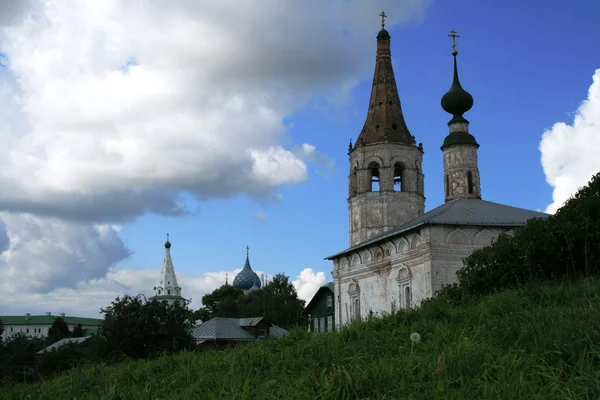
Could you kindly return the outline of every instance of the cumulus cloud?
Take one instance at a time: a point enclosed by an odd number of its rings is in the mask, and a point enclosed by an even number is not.
[[[283,119],[312,101],[348,101],[350,90],[362,78],[372,73],[373,60],[356,54],[373,54],[379,12],[383,7],[389,15],[389,27],[409,18],[422,18],[429,0],[367,2],[359,0],[336,0],[326,1],[264,0],[259,8],[250,0],[224,0],[213,2],[186,0],[99,1],[77,0],[6,0],[0,4],[0,215],[0,274],[11,279],[0,284],[4,295],[24,306],[34,306],[43,299],[77,299],[95,304],[124,288],[112,267],[130,253],[118,235],[118,224],[130,223],[144,213],[178,216],[189,212],[182,195],[191,194],[200,200],[246,195],[258,198],[281,198],[277,186],[305,182],[311,166],[334,165],[312,144],[291,145]]]
[[[3,314],[19,315],[27,313],[40,314],[47,312],[93,317],[101,317],[100,309],[109,305],[118,296],[122,296],[126,294],[134,296],[141,294],[147,297],[153,296],[152,289],[159,274],[160,268],[112,268],[101,278],[89,280],[85,282],[79,282],[72,287],[60,287],[46,293],[15,292],[3,299]],[[230,271],[209,272],[198,275],[192,275],[176,271],[179,284],[181,285],[183,296],[191,300],[190,307],[195,310],[201,307],[201,300],[203,295],[209,293],[224,284],[228,275],[230,283],[241,268]],[[326,282],[325,274],[308,268],[303,270],[292,283],[296,289],[300,298],[308,302],[320,286]],[[263,271],[256,271],[260,276]]]
[[[292,283],[296,289],[299,297],[300,298],[308,302],[314,295],[320,286],[324,285],[327,281],[325,274],[326,273],[314,271],[312,268],[304,268],[297,277]]]
[[[577,110],[572,125],[561,122],[556,123],[552,128],[544,132],[539,148],[541,152],[541,161],[547,182],[553,187],[552,203],[547,207],[546,212],[553,213],[581,187],[587,184],[591,177],[600,171],[600,110],[600,69],[597,69],[593,77],[593,82],[589,89],[587,98]]]
[[[186,191],[202,198],[226,197],[242,194],[261,196],[270,194],[282,183],[300,183],[307,179],[307,163],[318,158],[316,150],[295,152],[282,147],[285,131],[283,118],[312,98],[330,96],[350,88],[372,67],[372,60],[356,57],[358,50],[372,51],[379,7],[389,5],[390,25],[424,10],[424,1],[381,4],[359,1],[314,2],[314,7],[291,0],[267,0],[257,9],[254,1],[140,1],[136,2],[67,0],[36,2],[35,13],[14,12],[26,17],[4,29],[0,48],[9,61],[1,76],[3,91],[0,101],[8,107],[0,138],[7,145],[0,150],[1,169],[0,182],[6,188],[0,195],[0,209],[100,222],[124,219],[147,212],[177,215],[187,211],[178,194]]]

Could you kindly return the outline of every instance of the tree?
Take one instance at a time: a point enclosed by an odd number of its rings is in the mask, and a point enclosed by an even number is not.
[[[109,351],[120,353],[130,357],[139,358],[147,357],[158,352],[169,351],[176,351],[190,347],[193,343],[191,332],[193,320],[192,312],[185,306],[177,304],[171,306],[163,302],[155,301],[144,301],[141,296],[126,296],[122,298],[118,297],[107,307],[100,310],[105,316],[100,328],[107,345]]]
[[[301,314],[304,308],[305,302],[298,298],[296,290],[285,274],[276,274],[270,282],[261,289],[244,295],[242,291],[229,285],[224,285],[209,294],[204,295],[202,299],[203,307],[194,313],[195,318],[205,321],[215,317],[228,317],[232,318],[265,316],[269,322],[285,328],[289,328],[297,325]]]
[[[75,338],[78,337],[83,337],[85,334],[82,324],[77,324],[73,329],[73,330],[70,336]]]
[[[71,333],[65,320],[61,317],[56,317],[49,329],[47,338],[49,342],[53,343],[64,338],[67,338],[71,336]]]
[[[2,337],[5,330],[5,328],[3,324],[3,322],[0,318],[0,347],[1,347],[3,342],[2,341]]]

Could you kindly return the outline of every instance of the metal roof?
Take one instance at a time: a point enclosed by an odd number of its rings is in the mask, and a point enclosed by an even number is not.
[[[305,307],[303,314],[307,314],[307,310],[311,309],[313,305],[320,296],[321,293],[327,290],[331,290],[331,293],[335,293],[334,288],[334,282],[328,282],[320,287],[309,301]]]
[[[245,327],[254,326],[258,325],[263,319],[265,317],[251,317],[247,318],[239,318],[239,326]]]
[[[68,338],[64,338],[41,350],[36,353],[37,355],[41,354],[45,352],[51,351],[65,345],[73,343],[78,344],[83,343],[90,339],[93,336],[86,336],[84,337]]]
[[[463,198],[450,201],[406,223],[394,228],[389,231],[374,237],[364,242],[328,257],[326,259],[330,260],[337,257],[364,247],[424,225],[462,225],[515,227],[524,226],[529,219],[538,218],[546,218],[550,214],[510,206],[483,200],[471,198]]]
[[[243,329],[240,325],[240,320],[252,319],[254,318],[230,318],[216,317],[193,328],[192,335],[196,340],[197,342],[205,340],[255,340],[256,338],[251,334]],[[244,325],[248,327],[252,325]]]
[[[287,335],[290,333],[289,331],[281,327],[274,325],[270,327],[270,334],[269,336],[275,337],[279,337]]]

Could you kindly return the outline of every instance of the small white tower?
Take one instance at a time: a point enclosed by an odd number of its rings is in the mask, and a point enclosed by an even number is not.
[[[169,234],[167,234],[167,240],[165,244],[165,255],[162,268],[160,272],[158,282],[154,289],[154,295],[149,299],[152,300],[164,301],[171,305],[178,303],[182,306],[186,304],[187,300],[181,296],[181,288],[178,284],[170,253],[171,244],[169,240]]]

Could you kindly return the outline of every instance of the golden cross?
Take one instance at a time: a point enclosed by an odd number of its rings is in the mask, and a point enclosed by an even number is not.
[[[456,51],[456,38],[460,37],[454,29],[452,29],[452,30],[448,36],[451,37],[452,37],[453,45],[452,44],[453,51]]]
[[[385,19],[387,16],[383,10],[380,15],[382,19],[382,28],[384,28],[385,24]]]

